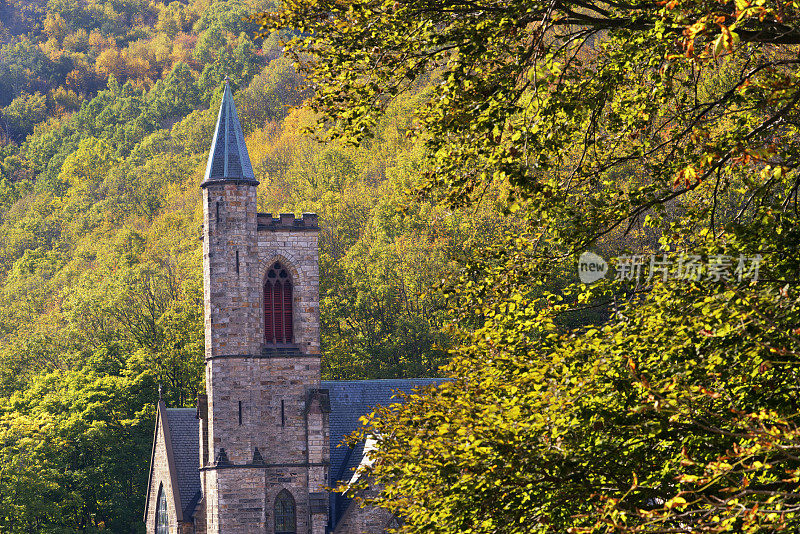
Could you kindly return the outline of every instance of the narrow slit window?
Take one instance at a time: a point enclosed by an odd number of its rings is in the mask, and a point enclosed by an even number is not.
[[[291,279],[288,272],[280,262],[276,262],[269,268],[264,286],[264,311],[265,343],[274,345],[289,344],[293,343],[293,322],[292,318],[293,306],[293,289]]]
[[[167,508],[166,495],[163,488],[163,484],[159,488],[156,511],[156,534],[169,534],[169,520]]]
[[[240,264],[239,255],[239,251],[237,250],[235,254],[235,269],[237,274],[239,274],[240,270]]]
[[[238,404],[238,423],[240,427],[242,424],[242,401],[239,401]]]
[[[284,400],[281,400],[281,426],[284,427],[285,425],[285,405]]]

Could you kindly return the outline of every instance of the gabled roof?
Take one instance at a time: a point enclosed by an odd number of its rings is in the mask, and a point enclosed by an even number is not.
[[[341,444],[344,437],[361,427],[360,417],[369,414],[378,405],[386,406],[401,401],[395,397],[398,391],[409,393],[414,389],[440,383],[442,379],[375,379],[371,380],[343,380],[321,381],[321,387],[329,391],[331,410],[329,420],[330,442],[330,478],[331,486],[336,486],[337,482],[350,480],[354,468],[358,466],[363,456],[363,446],[351,449]]]
[[[344,438],[362,426],[359,417],[370,414],[378,405],[385,406],[402,401],[396,397],[398,392],[411,393],[414,389],[439,384],[443,379],[372,379],[374,380],[332,381],[321,381],[321,387],[329,391],[331,410],[329,418],[330,444],[330,487],[337,487],[340,482],[348,482],[353,478],[355,470],[364,459],[364,442],[351,449],[341,442]],[[351,499],[341,494],[331,492],[329,527],[333,530],[339,522],[350,503]]]
[[[213,139],[210,150],[204,180],[201,186],[227,181],[244,181],[251,182],[257,185],[241,127],[230,87],[226,77],[223,95]]]
[[[193,516],[195,507],[201,495],[201,482],[199,469],[199,421],[196,416],[196,408],[174,408],[165,410],[171,435],[173,463],[177,476],[177,484],[179,489],[180,503],[184,520],[189,520]]]
[[[172,434],[170,430],[166,406],[163,400],[159,399],[157,406],[156,421],[153,446],[152,448],[147,492],[148,498],[145,507],[144,521],[147,522],[149,507],[149,499],[152,494],[152,486],[154,482],[155,456],[158,447],[160,435],[165,448],[167,468],[172,489],[172,495],[168,495],[167,498],[172,500],[177,513],[177,521],[183,521],[182,508],[180,505],[180,493],[177,482],[177,471],[174,465],[174,459],[172,441]]]
[[[199,422],[196,417],[196,410],[192,408],[167,409],[163,400],[159,400],[157,407],[156,426],[150,464],[147,498],[145,506],[144,522],[147,521],[151,489],[154,479],[155,457],[159,436],[162,436],[166,454],[167,466],[172,494],[166,497],[173,500],[179,522],[191,520],[197,503],[201,495],[199,467]]]

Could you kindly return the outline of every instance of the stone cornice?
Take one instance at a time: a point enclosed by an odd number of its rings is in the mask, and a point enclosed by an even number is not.
[[[329,462],[312,463],[306,462],[300,462],[296,463],[273,463],[255,464],[251,463],[247,464],[236,464],[230,463],[222,465],[214,465],[204,466],[199,468],[200,471],[206,471],[230,469],[259,469],[282,468],[299,468],[322,467],[329,467]]]

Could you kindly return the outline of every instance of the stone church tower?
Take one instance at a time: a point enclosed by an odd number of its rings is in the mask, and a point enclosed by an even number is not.
[[[226,83],[202,188],[206,395],[200,397],[196,408],[169,408],[159,399],[143,520],[148,534],[383,534],[398,524],[388,511],[361,506],[345,494],[329,494],[324,490],[358,478],[357,467],[368,460],[363,443],[353,448],[335,446],[360,426],[359,417],[391,402],[396,392],[435,385],[432,379],[320,381],[318,222],[315,214],[287,215],[257,214],[255,179],[231,92]]]
[[[207,398],[200,398],[200,472],[207,533],[266,533],[290,532],[324,534],[327,522],[328,436],[328,392],[320,389],[320,346],[318,298],[318,227],[316,214],[304,214],[301,220],[282,213],[279,218],[256,212],[256,182],[229,86],[227,81],[202,188],[204,216],[203,254],[205,315],[205,369]]]

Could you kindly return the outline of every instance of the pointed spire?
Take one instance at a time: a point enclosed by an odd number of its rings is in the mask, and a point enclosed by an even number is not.
[[[223,96],[206,169],[204,180],[201,186],[227,181],[244,181],[257,185],[247,149],[227,76],[226,75]]]

